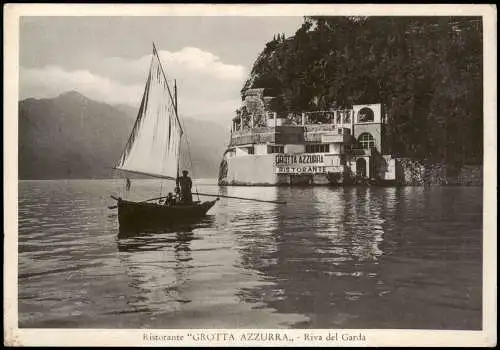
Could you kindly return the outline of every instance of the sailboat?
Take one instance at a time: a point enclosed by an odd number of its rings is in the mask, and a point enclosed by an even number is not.
[[[177,86],[175,82],[173,94],[162,66],[156,47],[153,42],[153,53],[148,75],[138,115],[127,143],[115,169],[128,173],[144,175],[156,178],[178,181],[179,177],[179,164],[181,139],[184,133],[179,117],[177,107]],[[219,198],[209,201],[187,201],[183,202],[178,200],[174,203],[163,204],[159,201],[164,197],[159,197],[137,202],[123,199],[120,197],[110,196],[117,201],[118,216],[120,232],[133,231],[150,228],[159,228],[172,225],[176,222],[202,218],[211,209]],[[130,185],[127,177],[127,188]]]

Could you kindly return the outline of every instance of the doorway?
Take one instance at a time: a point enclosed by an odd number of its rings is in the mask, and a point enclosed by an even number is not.
[[[366,170],[367,172],[366,160],[363,158],[359,158],[356,162],[356,174],[361,177],[366,178],[367,176]]]

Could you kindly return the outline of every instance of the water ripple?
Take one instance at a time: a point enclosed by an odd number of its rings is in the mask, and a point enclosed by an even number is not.
[[[115,180],[76,180],[72,181],[21,181],[19,188],[19,316],[21,327],[190,328],[389,328],[481,329],[481,307],[482,191],[478,188],[326,188],[231,187],[218,189],[224,195],[287,201],[287,205],[280,205],[221,199],[202,222],[155,234],[147,233],[127,238],[118,238],[117,215],[106,208],[110,203],[108,195],[119,193],[124,184]],[[155,197],[159,188],[158,181],[134,180],[137,198]],[[200,192],[214,191],[217,187],[210,186]]]

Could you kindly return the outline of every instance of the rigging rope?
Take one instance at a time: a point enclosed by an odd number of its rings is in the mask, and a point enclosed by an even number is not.
[[[194,179],[196,179],[195,171],[194,168],[191,155],[189,139],[187,136],[187,132],[185,135],[187,145],[189,160],[189,164],[193,174],[192,174]],[[199,202],[199,198],[198,189],[195,182],[194,185],[197,198]],[[180,117],[181,121],[183,130],[187,130],[185,128],[184,122]]]

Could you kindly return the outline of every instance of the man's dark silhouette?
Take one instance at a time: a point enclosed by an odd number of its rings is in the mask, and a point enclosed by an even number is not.
[[[170,206],[175,205],[175,199],[172,193],[170,192],[166,198],[165,201],[164,205],[166,205]]]
[[[179,177],[178,181],[180,188],[181,201],[185,203],[192,203],[192,194],[191,190],[192,186],[192,181],[190,177],[188,175],[188,171],[184,170],[183,172],[183,176]]]

